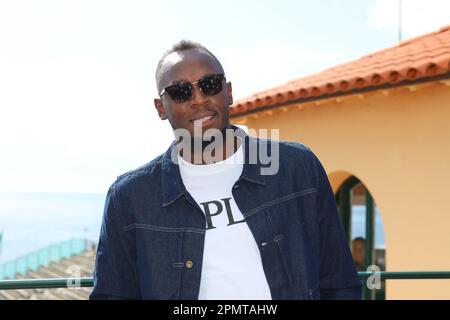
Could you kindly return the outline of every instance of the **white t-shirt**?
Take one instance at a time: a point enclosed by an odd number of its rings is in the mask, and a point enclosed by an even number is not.
[[[263,269],[260,253],[255,240],[241,212],[235,203],[232,193],[232,187],[241,175],[243,168],[243,150],[242,144],[234,154],[223,161],[212,164],[196,165],[187,162],[178,154],[178,160],[181,177],[186,188],[203,211],[206,218],[206,230],[199,298],[200,300],[233,299],[238,300],[242,299],[255,300],[271,300],[271,293]]]

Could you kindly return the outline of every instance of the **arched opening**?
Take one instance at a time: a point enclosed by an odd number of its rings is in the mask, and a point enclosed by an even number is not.
[[[384,229],[381,218],[380,212],[371,194],[368,189],[359,179],[354,176],[350,176],[340,186],[335,195],[336,200],[344,229],[351,249],[355,265],[359,271],[366,271],[368,267],[373,265],[378,266],[380,271],[386,271]],[[385,299],[385,281],[381,280],[381,289],[374,289],[370,291],[366,284],[363,291],[364,299],[374,299],[381,300]]]

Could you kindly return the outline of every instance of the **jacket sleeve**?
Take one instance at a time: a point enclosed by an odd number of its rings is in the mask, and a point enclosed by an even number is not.
[[[94,278],[94,288],[90,295],[90,300],[123,299],[140,299],[139,288],[137,278],[136,267],[133,261],[135,261],[132,257],[135,249],[129,235],[125,233],[120,219],[121,211],[118,205],[118,200],[114,183],[109,190],[106,198],[95,263]]]
[[[356,269],[354,265],[348,242],[342,226],[333,192],[324,168],[316,156],[312,154],[317,176],[318,186],[318,193],[317,202],[320,236],[321,240],[320,245],[321,250],[320,255],[320,293],[321,299],[362,299],[361,282],[357,275]]]

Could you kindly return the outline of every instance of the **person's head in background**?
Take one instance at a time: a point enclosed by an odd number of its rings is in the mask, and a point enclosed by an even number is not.
[[[224,69],[217,57],[201,44],[191,41],[183,40],[176,44],[162,56],[158,64],[156,72],[156,81],[159,97],[154,100],[155,106],[161,120],[168,120],[173,129],[186,129],[194,135],[194,122],[200,122],[203,130],[213,128],[221,131],[230,126],[229,119],[229,106],[233,103],[231,82],[226,82]]]
[[[351,248],[353,259],[358,271],[363,271],[364,267],[365,259],[365,239],[361,237],[357,237],[352,240],[352,246]]]

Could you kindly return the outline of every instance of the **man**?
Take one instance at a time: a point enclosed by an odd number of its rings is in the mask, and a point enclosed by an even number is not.
[[[160,119],[168,120],[174,131],[176,139],[166,152],[144,166],[120,176],[108,191],[96,261],[92,299],[358,299],[361,295],[361,283],[356,274],[349,248],[340,223],[333,194],[323,167],[310,149],[300,143],[256,139],[229,123],[229,106],[233,103],[231,83],[227,83],[223,68],[218,59],[207,48],[192,42],[182,41],[169,50],[159,62],[156,75],[159,98],[154,101]],[[256,157],[256,151],[265,149],[274,160],[276,170],[266,170],[268,162]],[[216,147],[208,151],[212,143]]]
[[[359,271],[366,271],[365,268],[365,239],[362,237],[355,237],[352,242],[352,246],[351,250],[355,266],[358,272]]]

